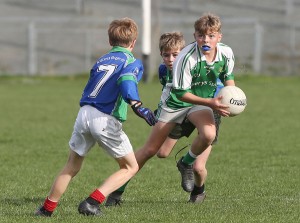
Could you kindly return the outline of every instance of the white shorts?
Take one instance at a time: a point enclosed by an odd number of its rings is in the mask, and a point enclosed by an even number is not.
[[[176,110],[174,110],[168,107],[163,104],[158,108],[157,117],[159,121],[167,123],[169,122],[173,122],[181,124],[188,115],[196,111],[205,110],[210,110],[213,118],[213,110],[209,107],[201,105],[194,105],[190,107],[181,108]]]
[[[92,106],[87,105],[80,108],[79,112],[74,125],[74,129],[69,143],[70,148],[80,156],[85,156],[93,146],[97,143],[114,158],[120,158],[134,151],[133,150],[132,146],[127,136],[122,129],[122,123],[112,116],[101,112]]]

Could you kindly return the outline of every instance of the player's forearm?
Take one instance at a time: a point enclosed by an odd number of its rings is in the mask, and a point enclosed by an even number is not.
[[[120,88],[121,94],[123,98],[125,101],[126,102],[131,105],[136,103],[137,102],[141,101],[139,95],[138,89],[137,87],[137,83],[131,80],[125,80],[127,81],[122,81],[120,84]]]
[[[129,100],[129,104],[132,106],[133,105],[140,105],[143,103],[141,101],[131,100]]]
[[[224,85],[227,86],[235,86],[235,84],[234,80],[228,80],[226,81],[225,81]]]
[[[209,98],[203,98],[195,95],[191,93],[188,92],[186,93],[180,98],[179,98],[181,101],[193,104],[198,105],[210,106],[210,103],[211,99]]]

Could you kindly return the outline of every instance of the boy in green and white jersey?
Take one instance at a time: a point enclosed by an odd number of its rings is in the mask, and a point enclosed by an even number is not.
[[[181,123],[187,118],[197,129],[199,133],[193,141],[189,152],[176,164],[182,176],[181,184],[184,190],[191,193],[189,201],[193,203],[200,203],[205,199],[204,184],[207,175],[207,171],[205,166],[211,150],[213,141],[216,135],[216,127],[214,119],[213,110],[222,116],[227,117],[231,114],[227,111],[228,107],[221,103],[221,97],[214,97],[217,87],[217,80],[220,79],[224,85],[235,85],[233,72],[234,62],[234,56],[230,47],[220,43],[222,38],[220,18],[212,14],[205,14],[196,21],[194,25],[195,30],[194,35],[195,41],[184,48],[176,58],[173,64],[173,80],[169,91],[163,91],[162,96],[162,102],[159,106],[157,113],[158,122],[153,127],[151,132],[145,144],[135,154],[140,170],[148,160],[157,154],[160,148],[176,125]],[[124,187],[120,188],[109,196],[106,204],[111,205],[118,204],[124,191],[126,184]],[[194,181],[194,169],[196,173]]]
[[[159,119],[159,121],[164,118],[164,114],[169,114],[170,110],[188,110],[187,115],[188,120],[195,125],[199,133],[193,142],[189,151],[177,164],[177,166],[181,174],[182,180],[181,185],[185,191],[191,192],[190,199],[191,202],[202,202],[205,197],[204,185],[207,175],[207,171],[205,166],[212,148],[211,145],[216,135],[216,126],[214,120],[213,110],[222,116],[228,117],[229,113],[226,106],[220,103],[221,97],[213,98],[217,88],[217,79],[219,78],[224,85],[235,85],[233,72],[234,64],[234,56],[231,48],[221,43],[222,36],[221,29],[221,21],[216,15],[210,14],[206,14],[196,21],[194,25],[195,30],[194,37],[196,41],[183,49],[176,59],[173,66],[173,88],[168,99],[161,107],[162,115]],[[200,179],[194,179],[193,169],[199,173],[194,176]],[[186,103],[182,107],[182,101]]]
[[[158,72],[159,80],[163,87],[163,96],[166,95],[168,98],[169,92],[172,88],[172,84],[173,74],[172,75],[173,65],[174,61],[180,52],[185,46],[185,42],[183,36],[181,32],[168,32],[161,35],[159,45],[160,54],[162,58],[163,62],[159,67]],[[184,136],[188,138],[192,133],[196,127],[186,119],[180,124],[176,124],[175,128],[171,132],[157,153],[157,157],[162,158],[168,157],[178,140]],[[218,136],[218,131],[221,120],[221,116],[214,112],[216,126],[217,128],[217,134]],[[220,89],[224,87],[221,81],[218,78],[217,83],[217,90],[215,93],[215,97]],[[161,101],[165,101],[167,98],[161,97]],[[217,136],[213,142],[216,143],[217,141]]]

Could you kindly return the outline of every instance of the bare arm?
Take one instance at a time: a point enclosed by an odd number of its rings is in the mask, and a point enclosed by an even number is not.
[[[218,112],[221,116],[228,117],[230,113],[230,112],[226,110],[230,107],[221,103],[222,96],[217,97],[213,98],[203,98],[195,95],[191,93],[187,92],[180,98],[180,100],[185,102],[197,105],[202,105],[207,106]],[[234,85],[234,81],[232,80],[228,80],[230,81],[226,81],[225,84],[226,86],[233,85]]]
[[[235,86],[235,81],[233,80],[228,80],[226,81],[225,81],[224,85],[227,86]]]

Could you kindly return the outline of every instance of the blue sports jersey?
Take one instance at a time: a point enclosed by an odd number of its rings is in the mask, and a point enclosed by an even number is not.
[[[133,53],[122,47],[113,47],[111,51],[99,58],[90,71],[90,77],[84,89],[80,102],[80,106],[89,105],[94,107],[102,112],[113,116],[122,122],[126,120],[127,116],[127,104],[131,100],[140,101],[137,84],[141,79],[143,74],[143,66],[141,61],[134,58]]]
[[[171,72],[167,67],[165,64],[161,64],[159,67],[158,71],[159,79],[159,80],[163,87],[166,86],[167,83],[172,83],[172,74],[170,74]]]

